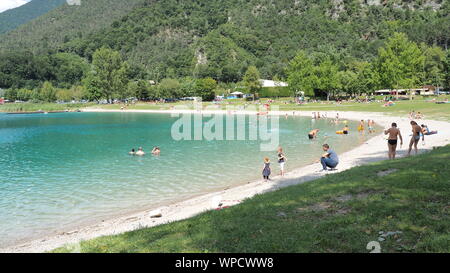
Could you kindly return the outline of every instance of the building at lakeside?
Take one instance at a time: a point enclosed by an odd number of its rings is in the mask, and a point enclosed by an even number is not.
[[[375,95],[389,96],[397,96],[395,95],[403,96],[407,96],[411,95],[411,91],[413,96],[417,95],[426,96],[431,96],[438,95],[439,93],[440,88],[435,86],[430,85],[426,85],[420,88],[406,89],[385,89],[374,91]]]
[[[268,80],[262,79],[260,81],[262,88],[282,87],[288,87],[288,83],[279,81]]]

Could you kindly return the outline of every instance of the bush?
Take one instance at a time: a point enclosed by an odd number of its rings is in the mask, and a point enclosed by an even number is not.
[[[293,95],[292,91],[288,88],[290,87],[265,87],[261,89],[259,93],[259,97],[263,98],[282,97],[292,97]]]

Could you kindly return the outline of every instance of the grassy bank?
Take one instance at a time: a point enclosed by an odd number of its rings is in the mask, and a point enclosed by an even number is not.
[[[293,98],[283,98],[275,100],[271,105],[277,106],[279,110],[286,111],[335,111],[339,112],[346,111],[371,112],[379,112],[397,116],[408,116],[410,111],[422,112],[425,116],[425,118],[446,121],[450,121],[450,104],[437,104],[428,100],[417,98],[413,101],[398,101],[394,106],[388,107],[383,107],[383,103],[374,102],[370,103],[357,103],[353,102],[338,104],[333,102],[311,103],[300,105],[292,103]],[[13,103],[11,104],[0,105],[0,112],[39,111],[37,110],[48,111],[73,110],[92,107],[113,110],[120,110],[123,105],[119,104],[109,105],[101,105],[93,103],[87,104],[53,104]],[[174,107],[182,105],[191,109],[195,108],[193,102],[178,102],[176,103],[138,103],[127,107],[128,110],[169,110]],[[247,102],[242,100],[228,100],[215,105],[215,109],[221,109],[225,110],[229,106],[235,106],[242,109]],[[211,106],[214,103],[204,102],[203,107]],[[437,99],[442,101],[450,96],[441,96]],[[261,102],[266,103],[269,99],[262,99]]]
[[[103,237],[81,243],[82,252],[265,252],[367,252],[366,245],[372,241],[378,241],[380,237],[384,239],[380,241],[382,252],[450,252],[450,168],[450,145],[419,156],[402,159],[391,162],[386,161],[351,169],[342,173],[330,175],[319,180],[287,188],[250,199],[237,206],[219,211],[211,211],[186,220],[152,228],[143,229],[119,235]],[[67,252],[68,248],[60,248],[55,252]],[[383,237],[388,232],[402,232]]]
[[[413,101],[398,101],[394,106],[384,107],[384,103],[375,102],[369,103],[357,103],[353,102],[338,104],[333,102],[311,103],[300,105],[292,103],[293,98],[283,98],[275,100],[271,105],[278,106],[279,110],[286,111],[339,111],[378,112],[396,116],[408,116],[412,110],[423,113],[426,118],[446,121],[450,121],[450,104],[437,104],[428,100],[418,98]],[[151,103],[140,103],[128,107],[129,110],[168,110],[175,106],[184,105],[192,109],[194,104],[190,102],[184,103],[155,104]],[[217,109],[225,109],[229,106],[243,107],[245,103],[250,103],[243,100],[229,100],[216,105]],[[95,108],[112,109],[118,110],[122,105],[100,105]],[[437,99],[442,101],[449,96],[442,96]],[[204,107],[211,105],[213,103],[203,103]],[[266,103],[269,99],[262,99],[261,102]]]
[[[80,109],[94,105],[95,104],[68,104],[46,103],[7,103],[9,104],[0,105],[0,112],[27,112],[44,111],[49,112],[54,111],[75,110]]]

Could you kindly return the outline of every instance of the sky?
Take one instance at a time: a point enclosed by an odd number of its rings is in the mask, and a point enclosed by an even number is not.
[[[6,10],[18,7],[24,4],[25,4],[31,0],[0,0],[0,13]]]

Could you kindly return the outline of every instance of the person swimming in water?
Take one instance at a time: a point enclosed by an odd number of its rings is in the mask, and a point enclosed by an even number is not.
[[[403,144],[403,139],[400,131],[397,127],[397,123],[392,123],[392,127],[384,131],[385,135],[389,135],[388,140],[388,153],[389,159],[393,160],[394,159],[396,158],[396,152],[398,144],[398,138],[400,138],[401,142],[401,147]]]
[[[312,130],[309,132],[308,137],[310,140],[316,139],[320,130],[319,129],[316,129]]]
[[[135,155],[140,156],[144,156],[145,154],[145,152],[144,152],[142,147],[140,147],[136,153],[135,154]]]
[[[418,148],[417,146],[422,134],[422,141],[424,141],[424,136],[422,133],[422,129],[415,121],[411,121],[410,123],[412,128],[412,137],[410,143],[408,153],[408,157],[409,155],[410,157],[413,146],[414,146],[415,152],[416,155],[418,152]]]
[[[337,131],[336,134],[343,135],[348,135],[349,133],[349,129],[348,125],[345,125],[345,126],[342,131]]]
[[[158,156],[160,155],[161,151],[159,147],[154,147],[152,151],[152,154]]]
[[[134,148],[130,150],[132,151],[129,152],[129,155],[136,155],[136,152]]]

